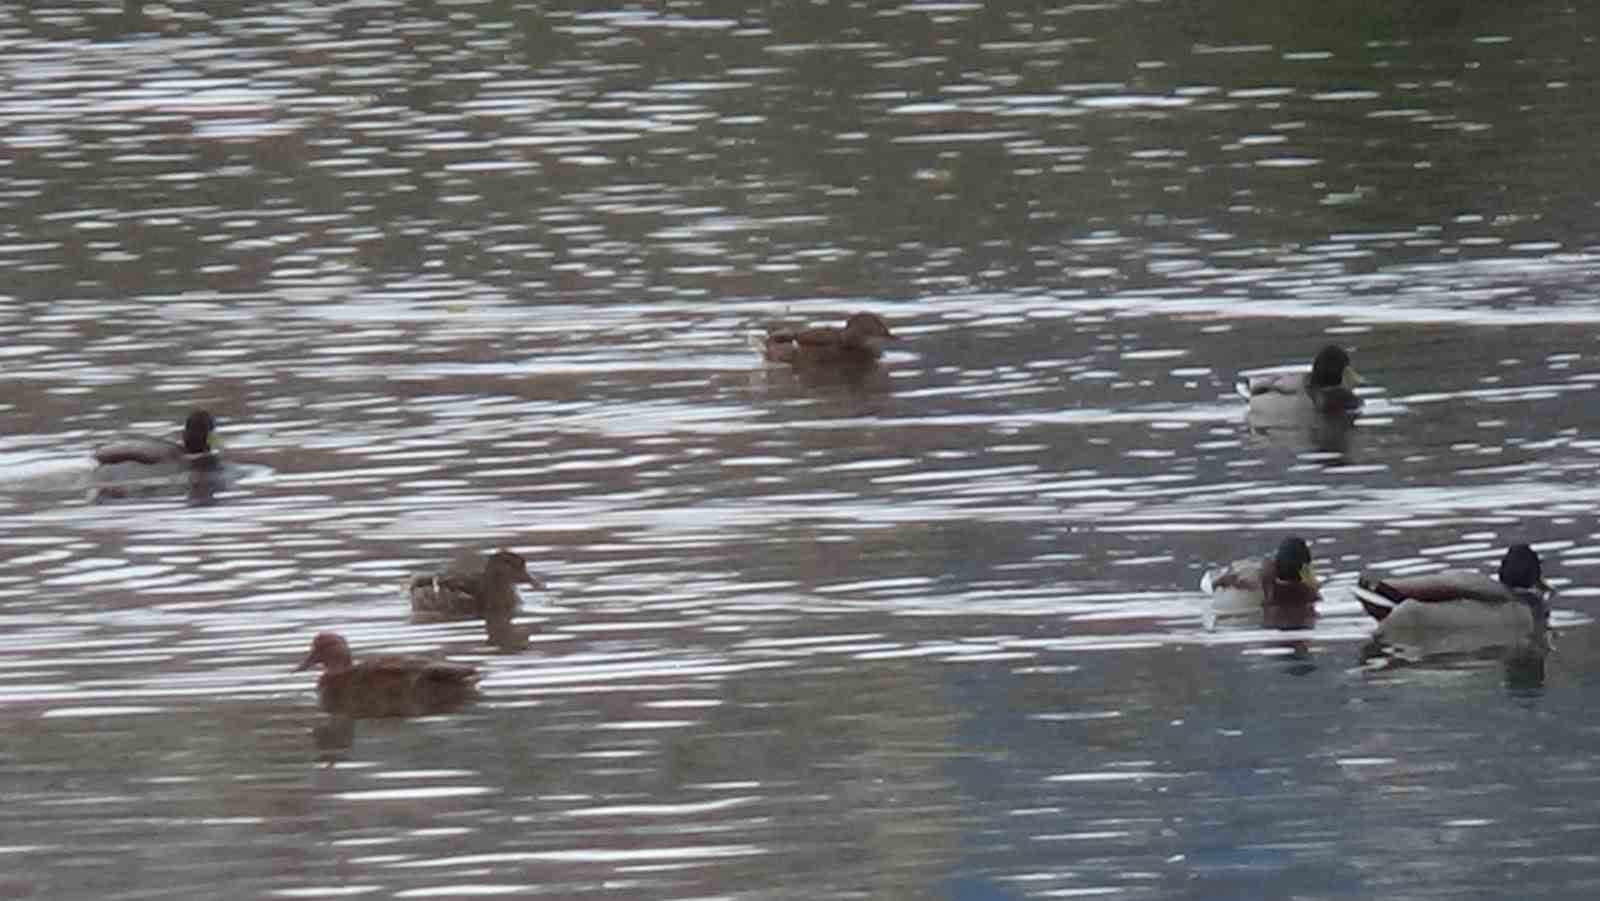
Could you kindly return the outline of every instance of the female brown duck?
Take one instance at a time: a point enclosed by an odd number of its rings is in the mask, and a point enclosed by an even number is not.
[[[443,712],[459,706],[474,696],[480,674],[475,667],[417,656],[385,655],[354,662],[347,642],[337,633],[323,632],[314,637],[310,650],[295,671],[303,671],[321,663],[325,670],[317,681],[321,705],[331,713],[354,718],[403,717]]]
[[[408,584],[413,620],[419,622],[488,618],[491,611],[506,618],[516,613],[519,605],[515,584],[520,582],[542,590],[545,586],[528,571],[526,558],[502,547],[485,559],[468,550],[441,572],[415,575]]]
[[[866,367],[874,363],[881,355],[884,344],[896,339],[882,319],[873,313],[857,312],[850,316],[842,329],[829,326],[815,327],[797,331],[780,329],[768,333],[763,354],[768,361],[790,364],[796,367]]]

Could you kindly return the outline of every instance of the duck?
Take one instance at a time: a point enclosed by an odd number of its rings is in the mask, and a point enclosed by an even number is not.
[[[1545,620],[1547,599],[1554,592],[1543,579],[1541,558],[1527,543],[1511,544],[1503,558],[1496,578],[1471,570],[1450,570],[1408,577],[1387,578],[1372,572],[1362,573],[1353,592],[1365,612],[1378,622],[1377,634],[1381,638],[1413,637],[1471,631],[1505,631],[1522,635],[1532,632]]]
[[[197,466],[215,462],[215,454],[220,447],[214,417],[205,409],[196,409],[188,413],[181,442],[159,437],[130,435],[122,437],[94,449],[93,456],[99,465],[136,464],[151,466],[166,464],[188,464]]]
[[[519,609],[519,600],[514,584],[521,583],[543,591],[545,585],[528,571],[526,558],[504,547],[483,558],[471,550],[462,553],[444,570],[434,573],[413,575],[408,587],[414,622],[431,622],[488,617],[490,610],[508,619]]]
[[[828,326],[813,327],[797,331],[779,328],[769,331],[764,343],[764,356],[767,361],[788,364],[797,368],[820,367],[853,367],[862,368],[872,366],[881,356],[884,343],[897,340],[881,317],[869,312],[856,312],[848,317],[843,328]]]
[[[346,639],[334,632],[321,632],[314,637],[310,650],[295,671],[303,671],[319,664],[325,668],[318,680],[319,701],[332,714],[354,718],[381,718],[417,716],[446,711],[464,703],[475,695],[477,682],[481,675],[475,667],[420,656],[386,655],[354,661]]]
[[[1308,544],[1303,538],[1290,536],[1282,540],[1273,555],[1241,559],[1207,572],[1202,576],[1199,590],[1212,597],[1212,612],[1235,612],[1260,611],[1264,626],[1272,628],[1305,628],[1314,621],[1320,592]]]
[[[1317,353],[1308,373],[1269,373],[1250,377],[1239,384],[1239,392],[1249,401],[1249,414],[1252,419],[1277,420],[1302,418],[1311,415],[1330,417],[1355,417],[1364,403],[1352,390],[1362,382],[1359,374],[1350,364],[1349,354],[1337,344],[1328,344]]]
[[[515,581],[527,581],[543,588],[527,571],[526,563],[520,555],[502,549],[486,561],[481,595],[483,616],[488,642],[503,652],[514,652],[528,649],[531,634],[536,630],[535,626],[517,626],[512,621],[518,609],[519,599],[514,585]]]

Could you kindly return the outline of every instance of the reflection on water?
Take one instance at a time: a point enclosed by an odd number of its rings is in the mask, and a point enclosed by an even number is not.
[[[1514,881],[1528,897],[1591,896],[1593,629],[1596,357],[1587,25],[1568,10],[1463,4],[1222,4],[712,6],[609,10],[474,2],[453,4],[291,3],[246,9],[15,4],[0,16],[0,722],[1,894],[43,897],[559,895],[651,898],[879,896],[1205,898],[1474,895]],[[1533,541],[1561,588],[1549,644],[1512,642],[1360,661],[1371,627],[1347,589],[1362,569],[1481,568],[1513,541]],[[371,653],[428,654],[483,667],[482,699],[455,713],[397,721],[330,722],[294,665],[312,634],[333,628]],[[537,628],[525,653],[497,654],[478,622],[410,623],[405,584],[461,547],[515,547],[537,563],[551,593],[519,618]],[[1195,586],[1204,567],[1270,546],[1287,533],[1309,538],[1325,596],[1313,627],[1288,633],[1243,620],[1205,628]],[[1240,371],[1297,364],[1330,340],[1351,348],[1369,385],[1355,426],[1255,430],[1231,387]],[[127,428],[174,422],[200,404],[228,426],[223,470],[146,483],[94,472],[86,448]],[[774,321],[837,323],[855,309],[878,310],[901,339],[859,379],[764,366],[748,339]]]

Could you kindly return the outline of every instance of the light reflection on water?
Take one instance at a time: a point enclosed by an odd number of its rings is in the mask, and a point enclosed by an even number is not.
[[[1593,253],[1570,160],[1586,158],[1588,64],[1544,23],[1454,4],[1391,4],[1383,40],[1307,5],[1288,23],[1147,4],[1026,10],[935,2],[886,9],[578,11],[473,3],[440,12],[334,2],[224,18],[172,4],[136,25],[71,4],[0,11],[0,417],[0,765],[9,805],[0,820],[0,893],[50,897],[599,895],[619,897],[1217,897],[1471,894],[1513,880],[1530,898],[1592,895],[1591,598],[1595,497]],[[1481,647],[1418,665],[1362,659],[1369,625],[1346,592],[1360,570],[1486,569],[1515,540],[1533,540],[1558,588],[1551,651],[1536,662]],[[321,629],[340,629],[360,653],[436,653],[484,667],[483,698],[459,713],[404,722],[330,722],[294,663]],[[466,546],[519,548],[552,590],[527,596],[528,652],[495,654],[477,623],[410,624],[402,586]],[[1199,573],[1293,532],[1310,537],[1327,596],[1314,630],[1284,634],[1239,617],[1206,628]],[[1328,339],[1348,344],[1369,383],[1363,421],[1349,432],[1250,431],[1231,385],[1240,371],[1300,366]],[[903,338],[871,381],[816,380],[761,366],[749,343],[770,322],[832,322],[861,307],[881,311]],[[125,428],[162,432],[197,403],[218,413],[228,461],[222,479],[104,485],[86,449]]]

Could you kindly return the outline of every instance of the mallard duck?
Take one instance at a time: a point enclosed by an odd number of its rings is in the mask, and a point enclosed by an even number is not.
[[[515,582],[541,589],[545,586],[529,572],[525,557],[502,547],[484,559],[471,549],[464,552],[444,570],[433,574],[419,574],[410,579],[409,590],[414,622],[428,622],[461,619],[485,618],[491,608],[508,618],[517,611],[519,605]]]
[[[858,312],[850,316],[842,329],[829,326],[809,328],[797,331],[781,329],[770,331],[765,340],[764,355],[767,360],[799,367],[820,367],[824,366],[857,367],[869,366],[880,357],[885,343],[896,339],[882,318],[872,313]]]
[[[517,611],[519,598],[514,587],[514,581],[529,581],[539,587],[543,587],[528,573],[524,559],[509,551],[501,550],[489,558],[485,565],[481,597],[482,613],[489,642],[503,651],[517,651],[527,649],[534,626],[517,626],[512,622]]]
[[[1325,416],[1354,416],[1361,408],[1362,402],[1352,389],[1361,382],[1359,374],[1351,367],[1348,353],[1339,346],[1329,344],[1314,357],[1310,373],[1278,373],[1253,376],[1239,384],[1240,393],[1248,399],[1251,419],[1279,420],[1301,418],[1313,414]]]
[[[197,409],[188,414],[181,443],[167,439],[149,436],[124,436],[94,449],[94,457],[100,465],[128,463],[149,465],[191,463],[213,460],[219,444],[215,431],[215,421],[210,413],[202,409]]]
[[[323,632],[315,636],[309,652],[295,671],[302,671],[319,664],[325,668],[318,681],[319,698],[323,707],[331,713],[354,718],[396,717],[425,715],[450,709],[472,698],[480,674],[475,667],[415,656],[389,655],[353,661],[347,642],[337,633]]]
[[[1266,626],[1276,628],[1297,628],[1307,626],[1315,619],[1315,606],[1321,598],[1308,544],[1297,536],[1282,540],[1273,556],[1242,559],[1205,573],[1200,584],[1201,591],[1212,596],[1212,611],[1223,613],[1259,610]]]
[[[1531,631],[1545,617],[1545,600],[1553,591],[1542,579],[1541,560],[1528,544],[1511,545],[1499,566],[1498,579],[1474,571],[1452,570],[1407,577],[1386,578],[1374,573],[1362,573],[1353,592],[1365,611],[1379,622],[1378,636],[1434,634],[1474,630],[1507,630],[1521,635]]]

